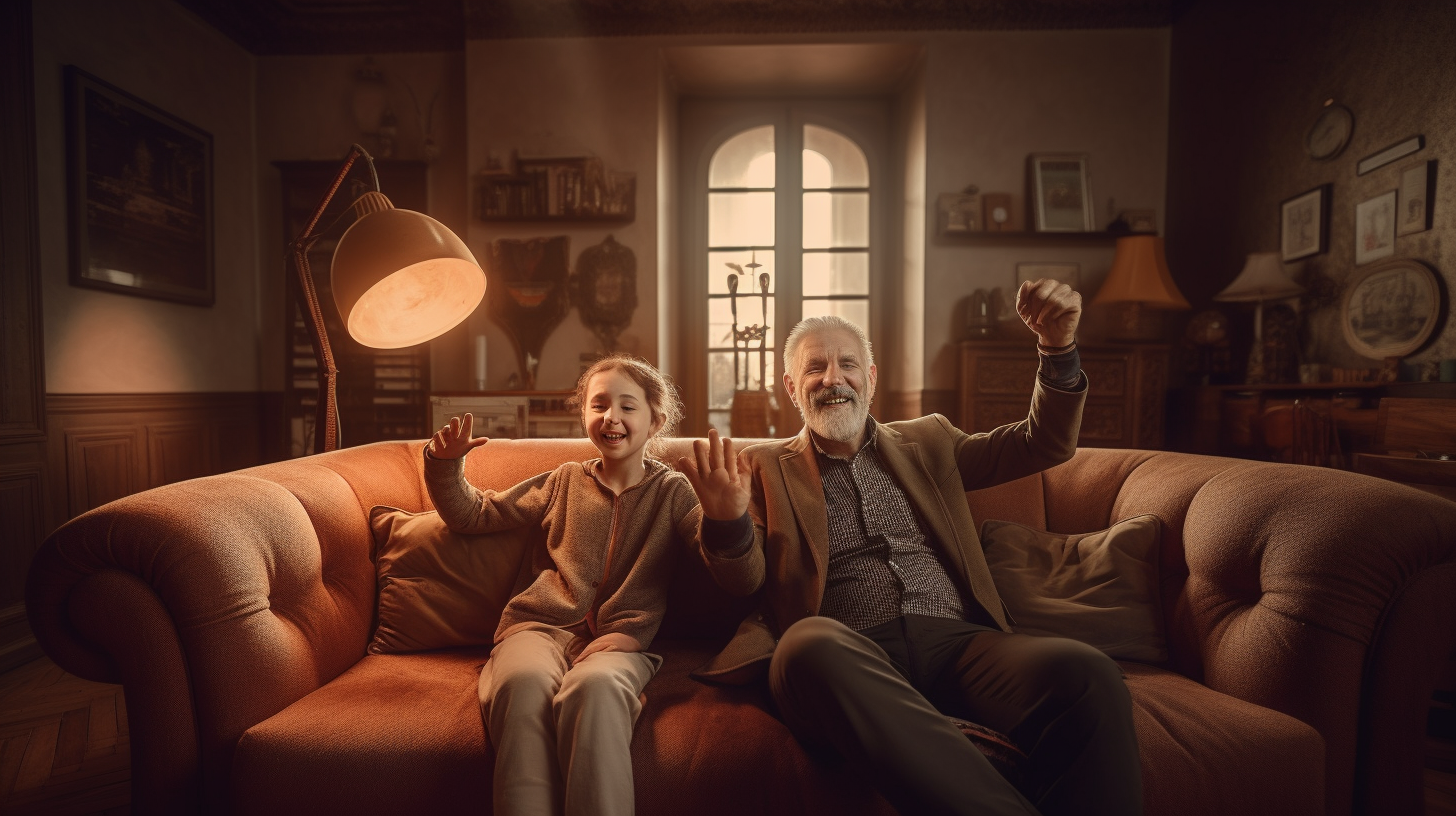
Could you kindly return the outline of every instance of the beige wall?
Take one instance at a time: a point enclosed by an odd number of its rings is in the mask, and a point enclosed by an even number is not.
[[[469,135],[467,173],[480,172],[490,149],[516,150],[522,156],[553,157],[589,155],[599,157],[607,169],[636,172],[636,219],[628,224],[470,222],[466,242],[483,254],[491,240],[569,235],[572,269],[581,252],[610,235],[636,255],[638,305],[630,325],[618,338],[619,349],[656,361],[658,354],[658,235],[657,231],[661,63],[656,41],[639,38],[473,41],[466,48],[467,131]],[[545,389],[574,387],[580,369],[579,354],[600,349],[574,308],[544,343],[536,386]],[[480,319],[484,306],[471,323],[485,330],[489,347],[488,386],[499,389],[518,367],[508,336],[494,322]]]
[[[40,255],[45,343],[46,387],[49,393],[121,393],[251,391],[258,387],[258,253],[254,171],[256,156],[253,127],[253,57],[174,3],[163,0],[48,0],[33,3]],[[212,134],[214,155],[215,305],[201,308],[69,285],[63,65],[72,64]]]
[[[349,110],[352,75],[363,56],[253,57],[166,0],[129,0],[108,4],[65,0],[36,5],[36,51],[49,390],[74,392],[276,390],[282,387],[284,321],[281,216],[275,159],[337,159],[359,135]],[[399,158],[420,158],[427,101],[436,96],[431,130],[442,152],[430,167],[431,210],[482,257],[495,238],[568,235],[572,259],[610,234],[636,254],[639,307],[618,345],[652,360],[662,359],[674,333],[673,180],[676,97],[660,53],[664,47],[740,42],[800,42],[786,38],[641,37],[637,38],[471,41],[463,53],[375,54],[400,121]],[[1107,197],[1126,207],[1162,208],[1166,160],[1168,31],[1141,31],[935,33],[837,38],[866,42],[893,40],[926,47],[911,96],[897,92],[895,161],[905,163],[895,229],[907,232],[892,254],[901,326],[885,383],[900,392],[955,388],[954,345],[968,295],[979,287],[1014,288],[1015,262],[1069,260],[1082,264],[1083,291],[1093,293],[1110,259],[1110,248],[972,245],[935,236],[934,197],[970,185],[1013,192],[1022,206],[1026,155],[1040,150],[1089,152],[1099,219],[1105,224]],[[202,309],[69,287],[67,279],[60,65],[70,61],[211,131],[216,141],[218,305]],[[479,222],[471,213],[475,177],[492,149],[516,150],[523,156],[596,155],[610,168],[637,173],[637,219],[626,225]],[[517,366],[511,343],[482,310],[433,346],[435,389],[470,387],[470,334],[485,333],[490,351],[487,386],[500,389]],[[537,386],[562,389],[574,384],[581,352],[598,349],[574,308],[545,344]]]
[[[1020,223],[1026,224],[1026,167],[1028,154],[1051,152],[1088,153],[1091,194],[1099,230],[1109,223],[1108,199],[1119,209],[1155,208],[1162,226],[1167,158],[1169,35],[1165,29],[1067,32],[976,32],[930,35],[926,82],[927,138],[926,206],[933,209],[937,195],[974,184],[983,192],[1011,192]],[[926,389],[954,389],[957,379],[956,340],[962,339],[966,297],[977,288],[1001,288],[1008,302],[1015,295],[1017,262],[1067,262],[1080,264],[1080,292],[1090,301],[1110,267],[1112,247],[1027,243],[985,245],[937,235],[934,216],[926,219],[925,330]],[[1083,335],[1096,337],[1099,314],[1089,308]]]
[[[258,57],[257,61],[257,175],[261,302],[261,390],[281,390],[284,377],[284,248],[292,236],[283,235],[279,171],[271,163],[280,160],[341,161],[353,143],[358,143],[377,157],[383,156],[378,138],[361,133],[352,112],[355,71],[365,62],[361,55]],[[426,134],[435,142],[440,154],[429,164],[429,214],[463,237],[469,220],[464,109],[464,57],[460,52],[371,55],[375,66],[385,78],[389,105],[399,124],[394,159],[423,160]],[[432,387],[439,391],[468,388],[469,362],[465,325],[432,342]],[[478,256],[482,247],[470,246]]]

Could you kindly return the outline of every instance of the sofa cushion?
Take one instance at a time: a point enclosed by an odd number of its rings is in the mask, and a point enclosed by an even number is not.
[[[231,791],[235,814],[330,813],[370,814],[490,812],[494,756],[482,724],[475,692],[479,670],[489,655],[483,647],[415,654],[367,656],[349,671],[243,734],[234,760]],[[894,812],[860,775],[832,759],[807,755],[781,722],[770,715],[765,687],[714,687],[690,680],[689,671],[706,660],[720,644],[704,641],[659,642],[664,664],[645,690],[646,704],[636,726],[632,747],[638,815],[645,816],[739,816],[745,813],[793,813],[808,816],[894,816]]]
[[[488,535],[463,535],[449,531],[436,512],[412,513],[384,505],[371,509],[379,597],[377,626],[368,651],[374,654],[398,653],[492,643],[502,610],[513,594],[523,555],[531,539],[532,530],[520,530]]]
[[[1071,535],[1050,533],[1012,522],[991,520],[982,523],[982,545],[997,588],[1009,610],[1015,632],[1068,637],[1088,643],[1115,658],[1157,663],[1168,659],[1159,598],[1157,556],[1161,524],[1156,516],[1148,514],[1122,520],[1103,531]]]
[[[1324,740],[1314,728],[1294,717],[1221,693],[1181,675],[1153,666],[1121,663],[1130,692],[1141,761],[1146,813],[1186,816],[1224,816],[1228,814],[1279,814],[1283,816],[1322,816],[1324,812]]]

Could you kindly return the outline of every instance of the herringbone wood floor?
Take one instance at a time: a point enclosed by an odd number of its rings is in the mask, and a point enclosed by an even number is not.
[[[44,657],[0,675],[0,812],[7,814],[130,814],[130,758],[127,720],[121,687],[85,681],[64,672]]]
[[[45,657],[0,675],[0,812],[7,815],[42,814],[48,816],[117,815],[130,813],[130,774],[127,720],[121,687],[87,681],[65,673]],[[1428,765],[1443,770],[1426,770],[1426,816],[1456,816],[1456,743],[1431,738],[1428,742]]]

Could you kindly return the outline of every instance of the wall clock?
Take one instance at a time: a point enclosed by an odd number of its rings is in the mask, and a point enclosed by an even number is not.
[[[1348,143],[1353,130],[1354,119],[1352,112],[1346,107],[1332,101],[1327,103],[1307,133],[1305,140],[1305,144],[1308,155],[1312,158],[1318,160],[1332,159],[1341,153]]]

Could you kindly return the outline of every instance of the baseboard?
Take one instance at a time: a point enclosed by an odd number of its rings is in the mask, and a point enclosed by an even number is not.
[[[29,627],[23,604],[15,604],[0,610],[0,673],[8,671],[42,656],[42,651]]]

